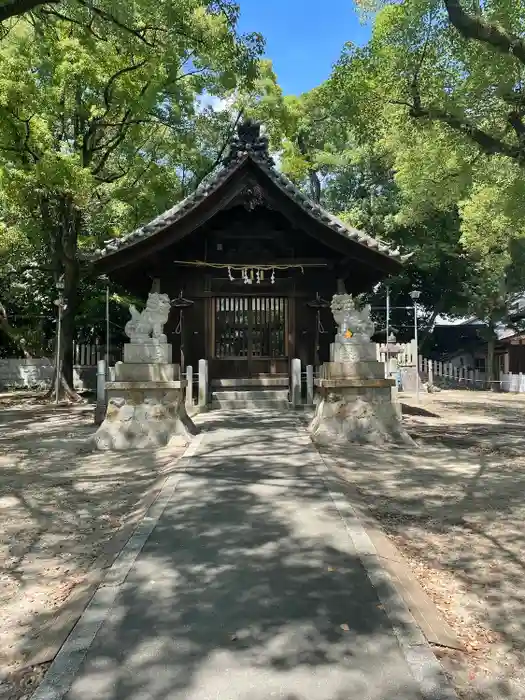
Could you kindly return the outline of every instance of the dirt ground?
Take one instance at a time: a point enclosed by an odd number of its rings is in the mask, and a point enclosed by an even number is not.
[[[465,646],[465,653],[438,648],[434,651],[452,677],[462,698],[470,700],[525,699],[525,396],[460,390],[422,395],[419,405],[409,396],[402,397],[407,428],[418,444],[417,449],[393,448],[386,450],[350,445],[343,451],[332,448],[328,453],[335,461],[339,475],[356,485],[361,497],[405,556],[420,582]]]
[[[153,454],[86,453],[84,440],[95,431],[92,406],[86,405],[73,408],[36,406],[30,399],[10,401],[0,397],[0,640],[0,698],[24,698],[46,668],[35,669],[32,675],[14,683],[26,645],[55,614],[77,585],[83,582],[90,567],[101,552],[104,544],[124,525],[135,517],[138,502],[157,479],[175,464],[183,450],[182,446],[172,446]]]
[[[351,481],[390,537],[405,554],[418,579],[463,643],[465,652],[434,648],[464,700],[525,700],[525,438],[525,397],[485,392],[447,391],[421,397],[420,403],[403,396],[406,424],[419,447],[380,449],[354,445],[328,451],[341,477]],[[105,543],[134,514],[138,500],[159,475],[176,462],[177,454],[134,455],[88,454],[82,450],[83,440],[93,432],[92,407],[50,408],[4,403],[0,396],[0,667],[4,671],[17,669],[25,643],[54,615],[85,575]],[[0,698],[26,698],[47,667],[41,666],[15,687],[0,677]]]

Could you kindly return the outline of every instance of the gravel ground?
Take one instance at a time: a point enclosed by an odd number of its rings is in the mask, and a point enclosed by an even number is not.
[[[0,698],[21,698],[36,684],[44,669],[40,667],[19,676],[23,648],[54,615],[77,585],[83,581],[89,568],[100,553],[104,544],[135,515],[138,501],[158,477],[172,466],[183,450],[182,446],[172,446],[153,454],[85,453],[85,439],[94,432],[92,406],[58,407],[39,406],[27,398],[25,405],[0,397],[0,639]]]
[[[466,652],[434,649],[454,681],[460,696],[466,700],[525,700],[525,487],[525,397],[472,391],[445,391],[422,396],[419,405],[407,397],[402,397],[407,427],[418,443],[418,449],[392,448],[385,450],[350,445],[343,451],[333,448],[326,452],[334,459],[339,474],[354,484],[387,533],[403,552],[420,582],[462,641]]]

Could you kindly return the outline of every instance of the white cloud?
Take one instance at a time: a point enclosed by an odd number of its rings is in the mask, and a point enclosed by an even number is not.
[[[201,112],[210,108],[215,112],[220,112],[231,109],[232,106],[235,100],[235,96],[233,95],[226,98],[222,98],[205,92],[196,99],[196,111]]]

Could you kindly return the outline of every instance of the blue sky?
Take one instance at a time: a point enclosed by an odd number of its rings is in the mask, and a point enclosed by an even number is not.
[[[272,60],[279,82],[285,94],[299,94],[316,86],[329,76],[332,65],[338,58],[344,43],[350,41],[359,44],[366,43],[370,31],[360,23],[354,9],[353,0],[275,0],[239,0],[241,10],[240,27],[241,32],[260,31],[266,39],[266,56]]]

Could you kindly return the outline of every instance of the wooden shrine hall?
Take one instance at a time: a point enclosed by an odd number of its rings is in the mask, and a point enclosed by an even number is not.
[[[196,367],[200,359],[208,359],[209,379],[252,378],[268,375],[289,375],[291,358],[299,358],[303,365],[319,365],[328,360],[335,328],[329,305],[335,292],[362,293],[387,276],[398,273],[402,265],[401,253],[345,224],[310,200],[287,178],[276,169],[268,150],[268,142],[257,123],[247,121],[239,126],[224,162],[192,194],[146,225],[124,237],[110,241],[93,258],[95,274],[104,274],[135,296],[145,299],[155,279],[159,291],[169,295],[173,305],[165,331],[173,347],[173,361]]]

